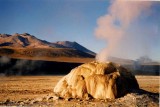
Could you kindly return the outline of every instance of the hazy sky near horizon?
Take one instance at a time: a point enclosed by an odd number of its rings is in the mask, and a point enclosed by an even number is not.
[[[75,41],[95,52],[99,52],[101,50],[106,46],[107,42],[102,39],[97,39],[95,35],[95,29],[97,26],[97,21],[100,17],[105,15],[108,11],[107,10],[110,5],[110,1],[106,0],[0,0],[0,33],[12,34],[17,33],[23,33],[27,32],[35,36],[40,39],[50,41],[48,42],[63,41],[67,40],[70,41]],[[154,36],[150,47],[151,47],[153,52],[151,55],[152,58],[160,61],[160,42],[160,30],[160,2],[156,2],[149,12],[148,17],[146,14],[145,18],[139,17],[142,19],[138,21],[130,27],[135,35],[140,31],[134,31],[134,26],[136,29],[138,22],[138,26],[141,25],[145,30],[145,27],[152,28],[158,34],[154,41]],[[132,56],[133,60],[137,58],[136,56]]]

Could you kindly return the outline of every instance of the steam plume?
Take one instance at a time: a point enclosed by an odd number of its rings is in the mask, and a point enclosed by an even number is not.
[[[152,2],[136,1],[129,1],[115,0],[111,2],[111,5],[108,10],[108,14],[105,15],[99,18],[97,22],[98,24],[97,28],[95,30],[95,34],[98,38],[103,39],[105,39],[107,42],[107,47],[100,52],[96,57],[96,59],[102,62],[106,61],[109,55],[120,54],[120,50],[122,52],[121,54],[123,57],[122,53],[123,53],[121,49],[122,47],[122,45],[127,47],[123,50],[126,50],[127,53],[128,48],[133,49],[132,46],[133,46],[134,48],[136,43],[131,44],[129,48],[125,45],[129,45],[130,43],[129,43],[132,38],[132,36],[134,36],[132,32],[134,31],[129,31],[129,28],[134,21],[138,20],[138,19],[141,14],[146,12],[151,8]],[[127,43],[127,35],[129,39]],[[126,41],[123,41],[123,39],[126,39]],[[141,40],[139,43],[142,42]]]
[[[7,56],[4,56],[0,57],[0,64],[6,64],[10,62],[10,58],[6,57]]]

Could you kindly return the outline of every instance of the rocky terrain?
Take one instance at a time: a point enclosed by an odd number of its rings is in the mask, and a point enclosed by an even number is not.
[[[106,107],[136,107],[134,106],[143,107],[159,107],[159,76],[138,76],[136,77],[140,86],[140,90],[133,90],[129,93],[122,97],[113,100],[107,99],[106,100],[94,99],[93,98],[84,100],[80,99],[63,99],[55,95],[53,89],[58,81],[60,80],[61,76],[12,76],[14,75],[49,75],[54,74],[59,75],[66,74],[73,68],[83,63],[89,62],[94,60],[95,53],[89,50],[75,42],[64,41],[60,41],[53,43],[38,39],[34,36],[27,33],[22,34],[16,34],[12,35],[4,34],[0,34],[0,69],[1,67],[0,74],[0,106],[56,106],[61,107],[65,106],[70,107],[80,106],[91,107],[95,106]],[[123,65],[127,68],[133,71],[136,68],[135,74],[147,74],[147,72],[152,75],[159,75],[160,65],[159,63],[148,60],[137,60],[137,61],[112,57],[110,60],[114,62],[117,62]],[[11,76],[6,76],[6,74],[11,75]],[[140,63],[144,61],[146,63]]]
[[[0,80],[0,106],[46,106],[67,107],[96,107],[158,107],[159,105],[159,83],[157,82],[160,78],[159,76],[136,76],[136,78],[138,82],[141,89],[142,90],[132,90],[132,92],[127,94],[123,97],[112,100],[106,99],[107,100],[93,99],[84,100],[78,99],[71,99],[65,100],[58,97],[53,93],[53,88],[58,81],[63,77],[61,76],[13,76],[11,77],[1,77]]]

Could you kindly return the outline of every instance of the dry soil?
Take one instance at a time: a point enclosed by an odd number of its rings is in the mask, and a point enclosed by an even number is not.
[[[136,76],[137,79],[140,87],[140,88],[144,90],[134,91],[132,92],[134,93],[130,93],[121,98],[119,98],[115,100],[97,100],[93,99],[84,101],[79,99],[72,99],[66,100],[62,99],[58,99],[58,97],[54,96],[53,89],[56,84],[62,77],[63,76],[11,76],[7,77],[5,76],[1,76],[0,79],[0,106],[13,106],[13,105],[17,106],[21,105],[28,106],[54,106],[63,107],[63,106],[67,107],[86,106],[91,107],[95,106],[106,107],[112,107],[110,106],[117,107],[115,106],[120,107],[118,106],[125,107],[129,107],[127,106],[134,107],[136,106],[141,107],[147,107],[145,106],[152,107],[158,107],[159,105],[159,88],[160,76]]]

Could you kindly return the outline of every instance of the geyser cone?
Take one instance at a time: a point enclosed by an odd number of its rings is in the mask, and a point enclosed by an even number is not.
[[[62,78],[57,84],[54,89],[54,91],[58,96],[66,99],[71,98],[77,98],[84,99],[88,99],[88,96],[99,99],[105,99],[109,98],[110,99],[114,99],[123,96],[131,90],[134,89],[138,89],[139,87],[137,81],[132,73],[128,71],[123,67],[117,64],[110,62],[106,63],[96,62],[90,62],[77,67],[71,70],[71,72]]]

